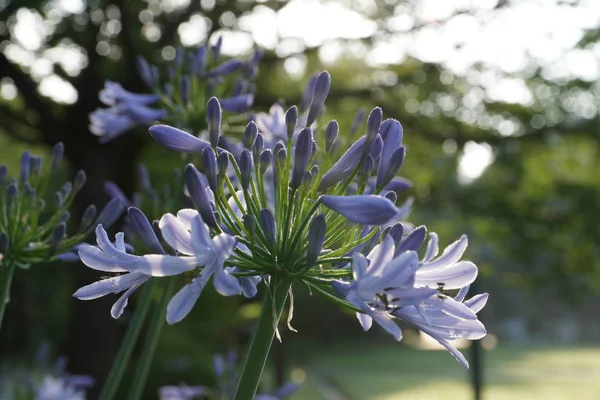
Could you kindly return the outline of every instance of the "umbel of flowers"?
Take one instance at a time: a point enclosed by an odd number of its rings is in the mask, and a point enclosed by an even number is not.
[[[138,68],[141,76],[152,93],[135,93],[125,90],[119,83],[107,81],[104,88],[100,93],[100,100],[109,108],[100,108],[90,114],[90,131],[99,137],[101,142],[107,142],[125,133],[137,125],[149,125],[158,119],[176,126],[198,132],[204,125],[207,99],[212,96],[219,96],[223,110],[232,113],[239,113],[249,110],[253,102],[254,80],[258,71],[258,63],[263,53],[257,50],[248,61],[233,59],[223,61],[221,56],[222,38],[219,38],[213,46],[204,45],[193,51],[178,48],[175,57],[166,70],[161,72],[157,66],[151,65],[142,57],[138,57]],[[228,120],[235,123],[237,119],[232,114]]]
[[[301,116],[295,106],[290,107],[282,118],[273,119],[260,130],[254,122],[248,123],[242,140],[243,148],[235,155],[219,145],[222,132],[222,108],[217,98],[209,98],[207,109],[208,141],[171,126],[157,125],[150,127],[150,134],[160,144],[173,150],[194,155],[198,163],[185,166],[186,193],[195,207],[163,215],[155,231],[140,210],[130,207],[129,216],[137,233],[154,251],[150,254],[133,255],[126,252],[123,234],[118,234],[113,245],[101,225],[96,229],[98,246],[82,245],[79,251],[82,261],[91,268],[122,274],[81,288],[74,296],[85,299],[126,291],[113,308],[113,316],[118,317],[132,292],[149,279],[181,275],[182,287],[169,302],[166,312],[167,323],[174,324],[186,317],[211,279],[216,290],[226,296],[241,294],[252,298],[257,292],[257,283],[264,282],[267,288],[262,310],[234,398],[253,399],[283,309],[294,288],[305,287],[355,312],[365,331],[375,322],[400,341],[402,333],[396,322],[403,320],[427,333],[444,346],[466,367],[468,362],[450,343],[454,338],[479,339],[487,333],[476,314],[485,304],[488,295],[478,295],[465,300],[469,287],[477,275],[477,266],[460,258],[468,245],[466,235],[451,244],[438,257],[438,238],[433,232],[423,253],[418,253],[426,239],[426,229],[422,226],[405,233],[402,222],[410,207],[410,202],[397,206],[397,191],[406,187],[406,181],[396,177],[405,159],[402,125],[394,119],[384,119],[381,108],[374,108],[368,116],[365,134],[348,146],[338,145],[339,124],[331,120],[323,130],[314,128],[330,88],[330,75],[325,70],[316,78],[308,105]],[[346,150],[340,157],[336,149],[343,146]]]
[[[68,258],[74,248],[93,232],[96,225],[110,226],[122,213],[124,208],[119,199],[112,200],[98,216],[95,205],[88,206],[84,213],[76,231],[69,234],[67,230],[67,224],[70,218],[69,208],[76,194],[85,184],[87,175],[82,171],[78,171],[73,181],[69,181],[59,185],[60,189],[49,195],[48,191],[51,186],[55,186],[58,182],[52,182],[52,177],[56,175],[57,168],[63,157],[64,148],[62,142],[53,147],[51,161],[47,171],[43,171],[42,158],[25,151],[21,157],[20,170],[17,176],[10,177],[7,165],[0,165],[0,325],[1,327],[5,307],[9,301],[10,284],[16,268],[26,269],[33,265],[51,262],[57,259]]]

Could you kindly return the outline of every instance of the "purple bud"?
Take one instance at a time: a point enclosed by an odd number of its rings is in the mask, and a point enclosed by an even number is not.
[[[399,156],[399,153],[395,153],[401,146],[403,135],[402,127],[400,123],[393,119],[386,119],[381,125],[379,131],[384,143],[381,155],[381,159],[377,179],[377,187],[384,187],[398,171],[399,167],[391,173],[391,176],[387,176],[390,169],[390,165],[395,158]],[[405,157],[402,154],[402,159]],[[385,176],[389,179],[384,179]]]
[[[375,140],[372,145],[369,152],[368,152],[371,156],[375,162],[375,165],[378,165],[380,157],[383,147],[383,141],[380,135],[378,134],[377,133]]]
[[[206,58],[206,46],[202,46],[197,50],[196,54],[191,57],[190,60],[191,65],[190,66],[190,71],[195,75],[199,75],[204,71],[204,67]]]
[[[67,223],[70,217],[70,213],[69,211],[65,211],[60,215],[59,220],[61,222]]]
[[[320,200],[325,206],[337,212],[347,218],[349,221],[365,225],[383,225],[397,215],[397,210],[394,204],[389,200],[383,197],[374,195],[335,196],[327,195],[323,195]]]
[[[31,155],[29,151],[24,151],[21,158],[20,171],[20,179],[22,183],[26,183],[29,178],[30,170],[30,161]]]
[[[88,229],[96,217],[97,210],[95,205],[90,205],[86,207],[86,208],[81,219],[79,230],[81,232],[82,232]]]
[[[395,256],[396,256],[406,251],[418,251],[424,242],[426,237],[427,231],[425,226],[419,226],[410,232],[396,247],[395,252]]]
[[[187,105],[189,103],[190,99],[190,79],[188,75],[184,75],[181,79],[180,82],[180,91],[182,103]]]
[[[319,75],[319,74],[314,73],[311,77],[308,82],[302,96],[301,105],[301,110],[305,110],[310,106],[316,81],[316,80]]]
[[[213,148],[206,147],[203,151],[201,156],[203,169],[204,173],[207,178],[209,186],[213,192],[217,192],[218,184],[218,169],[216,157]]]
[[[247,87],[248,86],[246,81],[242,78],[238,78],[236,81],[232,94],[233,97],[236,97],[242,94],[246,91]]]
[[[227,171],[229,163],[229,153],[225,151],[224,151],[219,154],[217,158],[218,178],[221,183],[225,178]]]
[[[30,161],[31,175],[36,177],[39,173],[41,167],[42,161],[41,157],[33,156],[32,156]]]
[[[339,131],[339,123],[335,120],[331,120],[328,124],[325,130],[325,148],[327,153],[331,153],[334,147]]]
[[[220,101],[222,109],[227,112],[238,113],[247,111],[252,105],[254,101],[254,94],[250,93],[243,94],[233,97],[225,98]]]
[[[295,131],[298,120],[298,110],[296,106],[294,105],[287,110],[285,115],[285,119],[287,131],[288,143],[291,143],[291,140]]]
[[[406,153],[406,149],[403,145],[394,151],[390,158],[385,167],[383,167],[383,158],[382,160],[382,164],[380,164],[379,171],[377,178],[377,188],[382,188],[389,184],[396,175],[401,168],[403,164],[405,157]]]
[[[213,69],[207,72],[206,77],[213,77],[231,74],[239,69],[244,65],[244,61],[234,59],[223,62],[219,65]]]
[[[252,152],[253,158],[254,160],[258,160],[262,151],[264,147],[264,139],[263,135],[259,133],[256,138],[253,146],[252,147]]]
[[[307,190],[311,187],[313,179],[313,177],[310,171],[305,171],[303,176],[302,179],[301,186],[303,190]]]
[[[106,181],[104,184],[104,189],[107,194],[112,198],[116,198],[120,199],[124,206],[129,206],[131,202],[118,186],[114,183],[110,181]]]
[[[156,85],[156,80],[152,70],[146,59],[138,55],[136,61],[138,70],[145,84],[151,88],[154,88]]]
[[[52,149],[52,163],[51,170],[53,171],[58,167],[58,163],[62,161],[63,156],[65,152],[65,146],[61,143],[63,142],[58,142]]]
[[[360,109],[357,113],[354,119],[350,129],[350,136],[352,137],[358,130],[362,124],[366,115],[366,111],[364,109]]]
[[[8,186],[6,190],[6,195],[8,199],[9,203],[10,202],[17,196],[18,192],[18,191],[16,183],[17,182],[11,181]]]
[[[259,216],[259,223],[263,233],[266,240],[266,245],[271,249],[275,248],[276,244],[277,231],[276,226],[275,220],[273,214],[267,209],[261,209]]]
[[[398,222],[392,226],[391,225],[390,234],[391,236],[394,241],[395,244],[399,244],[401,242],[403,234],[404,229],[402,224]]]
[[[298,135],[294,149],[294,153],[293,162],[294,162],[290,184],[291,190],[295,190],[301,185],[304,173],[307,169],[310,160],[312,147],[312,131],[308,128],[304,128]]]
[[[95,224],[90,227],[94,229],[98,224],[102,224],[106,228],[110,227],[121,215],[125,208],[123,204],[120,199],[116,198],[112,198],[105,206],[96,220]]]
[[[58,247],[66,235],[66,226],[65,222],[60,222],[60,223],[56,225],[54,229],[51,237],[50,246],[52,250],[53,251],[58,248]]]
[[[74,191],[77,192],[85,185],[86,181],[86,175],[84,171],[83,170],[79,170],[76,174],[74,179],[73,186]]]
[[[128,215],[129,223],[135,235],[143,242],[147,249],[154,253],[165,254],[164,250],[158,239],[152,226],[142,211],[134,207],[130,207],[128,210]]]
[[[266,149],[260,153],[259,162],[260,171],[261,175],[265,173],[267,168],[271,164],[273,156],[273,154],[271,150],[270,149]]]
[[[379,107],[375,107],[370,113],[367,122],[366,135],[367,141],[365,145],[364,151],[367,152],[370,150],[372,145],[375,140],[382,122],[383,116],[382,109]]]
[[[59,208],[63,205],[64,199],[64,198],[61,192],[59,191],[58,191],[54,193],[53,200],[56,206]]]
[[[170,149],[187,153],[200,154],[205,147],[209,146],[211,144],[179,129],[166,125],[155,125],[149,128],[150,135],[160,144]]]
[[[28,183],[25,183],[24,186],[26,196],[30,199],[33,199],[35,196],[35,191],[32,186]]]
[[[211,97],[208,102],[206,116],[207,114],[207,121],[208,127],[211,146],[216,150],[218,143],[220,134],[222,119],[222,112],[220,104],[216,97]]]
[[[329,91],[331,82],[331,75],[326,71],[322,71],[317,77],[315,83],[310,107],[307,119],[307,126],[310,126],[316,119],[322,110],[324,103]]]
[[[177,46],[175,55],[174,62],[175,67],[179,69],[181,66],[182,65],[185,53],[185,51],[183,47],[179,46]]]
[[[0,185],[4,185],[5,181],[6,183],[6,178],[8,173],[8,169],[7,165],[3,164],[1,165],[0,166]]]
[[[254,236],[256,228],[257,222],[256,224],[256,219],[253,215],[249,214],[245,214],[242,219],[242,222],[245,228],[250,235],[250,236]]]
[[[137,175],[138,181],[140,185],[143,189],[147,191],[151,190],[152,186],[149,173],[147,167],[143,164],[138,164],[137,167]]]
[[[65,200],[69,197],[72,191],[72,184],[69,182],[65,182],[61,188],[60,190],[62,195]]]
[[[397,196],[396,192],[392,191],[389,191],[383,196],[387,198],[395,204],[397,200]]]
[[[350,146],[350,147],[342,156],[322,177],[318,190],[323,191],[350,176],[358,163],[363,153],[363,150],[366,139],[364,136]]]
[[[316,264],[325,240],[326,228],[326,223],[325,219],[324,214],[319,214],[312,219],[309,227],[308,234],[306,261],[307,266],[311,266]]]
[[[255,122],[253,121],[252,121],[247,124],[244,135],[243,139],[243,143],[244,147],[248,149],[252,149],[253,146],[255,141],[258,134],[258,128]]]
[[[210,200],[206,190],[206,184],[202,176],[193,164],[188,164],[185,169],[184,176],[187,189],[191,200],[194,206],[199,212],[204,222],[212,227],[216,227],[216,222]]]
[[[239,163],[239,167],[241,175],[240,179],[243,190],[248,190],[250,183],[251,174],[252,170],[252,157],[248,149],[243,149],[241,153]]]

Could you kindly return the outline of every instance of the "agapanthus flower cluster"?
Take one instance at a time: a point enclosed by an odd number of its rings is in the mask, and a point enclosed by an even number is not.
[[[213,359],[214,373],[217,380],[217,385],[213,388],[206,386],[190,386],[183,384],[175,386],[164,386],[159,389],[159,400],[192,400],[199,399],[216,400],[233,397],[238,376],[237,359],[237,353],[232,350],[226,356],[220,355],[216,355]],[[271,392],[263,392],[255,396],[253,400],[283,400],[289,396],[297,390],[299,384],[289,382]]]
[[[118,83],[107,81],[99,96],[101,101],[109,108],[98,109],[90,114],[90,131],[99,137],[101,142],[107,142],[123,134],[137,125],[149,125],[159,120],[199,133],[203,127],[206,111],[205,104],[210,96],[219,96],[224,111],[235,113],[246,111],[251,107],[254,99],[253,81],[258,74],[258,63],[263,53],[256,51],[248,61],[236,59],[223,60],[221,56],[222,39],[220,37],[213,46],[204,45],[192,51],[181,47],[177,49],[175,57],[166,70],[161,72],[157,66],[151,65],[142,57],[138,57],[138,68],[141,76],[152,93],[134,93],[127,90]],[[236,118],[230,115],[229,122],[237,122]]]
[[[278,284],[300,282],[310,290],[357,312],[362,326],[368,330],[373,319],[399,340],[402,334],[395,321],[404,320],[431,335],[448,348],[466,366],[466,361],[448,342],[457,338],[477,339],[486,334],[476,315],[485,302],[485,295],[464,301],[469,286],[477,276],[477,267],[469,262],[459,261],[466,247],[466,236],[452,245],[437,259],[437,236],[433,235],[426,253],[421,259],[417,252],[425,239],[426,231],[423,226],[406,233],[402,222],[410,210],[411,199],[399,203],[398,198],[409,185],[405,179],[397,177],[406,155],[401,124],[395,119],[384,119],[381,108],[374,108],[368,116],[364,135],[352,142],[340,157],[338,149],[345,145],[338,121],[331,121],[322,129],[316,129],[331,83],[330,75],[323,71],[313,80],[310,99],[301,113],[293,105],[282,116],[278,108],[272,109],[273,117],[266,122],[247,124],[242,141],[243,148],[235,154],[220,146],[223,131],[221,105],[216,97],[209,98],[207,108],[208,141],[168,125],[155,125],[150,128],[150,135],[163,146],[196,157],[196,163],[187,164],[184,174],[186,191],[194,207],[162,216],[156,230],[170,249],[161,248],[159,238],[139,210],[130,209],[130,218],[138,218],[138,230],[155,249],[152,254],[132,255],[126,252],[122,233],[118,234],[114,245],[100,226],[97,230],[98,247],[82,246],[79,251],[82,261],[91,268],[126,274],[95,283],[78,291],[75,296],[86,299],[127,289],[124,298],[150,277],[182,275],[184,285],[167,306],[167,322],[173,324],[186,317],[210,280],[219,294],[255,296],[258,282],[264,281],[274,297]],[[123,301],[115,309],[113,316],[121,315]],[[447,293],[459,290],[454,298]]]
[[[33,364],[27,366],[6,362],[0,365],[0,400],[85,400],[87,390],[94,385],[94,379],[86,375],[71,375],[66,370],[66,362],[64,358],[59,358],[56,362],[50,363],[48,345],[42,345],[38,350]]]
[[[0,235],[0,273],[3,267],[10,265],[26,268],[33,264],[48,262],[64,256],[89,235],[97,224],[110,225],[123,213],[124,207],[119,200],[112,201],[98,214],[95,205],[87,206],[76,231],[68,235],[67,224],[70,218],[69,209],[77,192],[85,185],[86,177],[84,171],[78,171],[73,181],[62,184],[59,189],[50,195],[47,193],[50,187],[57,186],[58,182],[52,182],[63,155],[64,147],[60,142],[52,149],[52,159],[47,171],[43,171],[42,159],[26,151],[22,154],[19,175],[10,179],[8,168],[4,165],[0,166],[0,190],[1,194]]]

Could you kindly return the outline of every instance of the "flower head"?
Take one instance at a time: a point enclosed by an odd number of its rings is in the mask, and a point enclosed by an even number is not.
[[[220,51],[212,51],[213,57],[207,57],[208,49],[205,45],[196,50],[188,51],[181,48],[177,50],[177,55],[168,69],[168,73],[161,76],[158,67],[149,65],[145,59],[138,57],[138,67],[140,75],[153,93],[134,93],[126,90],[118,83],[107,81],[104,88],[99,94],[100,101],[109,108],[100,108],[90,114],[90,131],[99,137],[100,142],[107,142],[125,133],[138,125],[150,125],[157,121],[164,121],[199,133],[205,127],[201,124],[209,111],[204,105],[209,96],[217,96],[221,98],[220,105],[224,111],[231,113],[240,113],[249,110],[254,99],[249,82],[255,78],[257,65],[261,55],[258,50],[249,62],[236,59],[220,61]],[[235,84],[228,84],[236,77]],[[216,45],[213,49],[221,47]]]

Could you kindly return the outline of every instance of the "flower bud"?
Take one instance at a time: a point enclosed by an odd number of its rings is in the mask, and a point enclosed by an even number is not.
[[[327,207],[346,217],[349,221],[365,225],[382,225],[389,221],[397,215],[397,210],[394,204],[386,198],[379,196],[371,195],[338,196],[324,195],[321,198],[321,202]]]
[[[244,227],[250,235],[250,236],[254,236],[255,235],[256,225],[257,225],[256,220],[254,216],[250,214],[245,214],[242,219],[242,224],[243,222]]]
[[[248,149],[252,149],[258,133],[258,128],[255,122],[251,120],[246,127],[244,135],[243,142],[244,147]]]
[[[331,153],[334,147],[339,131],[339,123],[335,120],[331,120],[328,124],[325,130],[325,148],[327,153]]]
[[[64,222],[60,222],[60,223],[56,225],[53,231],[50,242],[50,245],[52,253],[56,250],[66,235],[66,223]]]
[[[61,141],[54,146],[52,150],[51,167],[51,171],[54,171],[62,160],[64,153],[64,146]]]
[[[313,218],[310,224],[308,232],[308,240],[306,258],[306,262],[307,266],[311,266],[316,264],[325,240],[326,228],[326,223],[324,214],[319,214]]]
[[[1,165],[0,166],[0,185],[4,185],[5,181],[6,183],[6,178],[8,173],[8,169],[7,165],[3,164]]]
[[[350,129],[350,137],[354,136],[362,124],[364,120],[366,113],[365,109],[360,109],[357,113],[354,119]]]
[[[259,223],[266,240],[266,245],[270,248],[275,248],[276,242],[277,233],[275,220],[273,214],[267,209],[261,209],[259,216]]]
[[[383,196],[393,202],[395,204],[397,200],[397,196],[396,192],[392,191],[389,191]]]
[[[211,70],[207,72],[206,77],[216,77],[226,75],[233,73],[238,70],[244,65],[243,61],[236,59],[232,59],[222,63],[216,67]]]
[[[324,103],[329,91],[331,82],[331,75],[326,71],[322,71],[317,77],[315,81],[310,108],[309,109],[306,126],[309,127],[315,121],[322,110]]]
[[[107,228],[110,226],[120,217],[124,210],[124,206],[120,199],[116,198],[112,198],[106,205],[100,213],[95,222],[90,228],[95,228],[98,224],[102,224],[103,226]]]
[[[287,110],[285,116],[286,129],[288,141],[288,143],[291,143],[292,138],[298,122],[298,108],[294,105]]]
[[[181,78],[180,83],[180,93],[181,99],[183,104],[186,105],[189,103],[190,99],[190,79],[188,75],[185,75]]]
[[[25,193],[28,199],[32,199],[34,198],[36,193],[34,188],[28,183],[25,183],[24,185]]]
[[[240,179],[242,187],[244,191],[248,190],[250,183],[251,174],[252,170],[252,157],[248,149],[244,149],[241,153],[239,163],[239,167],[241,175]]]
[[[9,203],[13,201],[16,197],[18,193],[17,185],[16,182],[12,181],[11,181],[8,186],[6,190],[6,195],[9,202]]]
[[[364,152],[370,151],[372,145],[375,140],[382,122],[383,116],[382,110],[380,107],[376,107],[370,113],[367,121],[366,136],[367,139],[365,145]]]
[[[30,170],[30,160],[31,156],[30,152],[26,150],[27,151],[24,151],[21,158],[20,169],[20,181],[23,183],[27,182],[29,178]]]
[[[403,230],[403,225],[399,222],[391,226],[390,233],[391,236],[394,241],[395,244],[399,244],[401,242],[403,234],[404,228]]]
[[[263,135],[259,133],[257,136],[253,146],[252,147],[252,151],[253,159],[256,163],[259,159],[260,155],[263,150],[264,146],[264,139]]]
[[[220,36],[217,40],[215,44],[212,46],[211,47],[211,53],[213,61],[214,63],[220,56],[223,38]]]
[[[144,244],[146,248],[154,253],[165,254],[164,250],[152,226],[142,211],[134,207],[130,207],[128,210],[128,215],[129,223],[134,233]]]
[[[260,155],[259,160],[260,174],[263,175],[272,161],[273,155],[272,151],[269,149],[264,149]]]
[[[207,182],[205,177],[202,176],[193,164],[188,164],[185,169],[184,175],[186,188],[187,188],[190,198],[195,208],[197,209],[205,223],[212,227],[216,227],[216,223],[209,197],[206,190],[206,186]]]
[[[213,192],[217,192],[218,186],[218,169],[217,162],[213,148],[208,147],[203,150],[201,155],[203,171],[208,181],[209,186]]]
[[[42,161],[41,157],[36,156],[32,156],[30,162],[30,166],[31,170],[30,172],[32,176],[37,176],[39,173],[41,167]]]
[[[418,251],[424,242],[426,237],[427,231],[425,226],[419,226],[411,231],[396,247],[395,253],[395,257],[400,254],[406,251]]]
[[[220,103],[216,97],[211,97],[208,102],[206,111],[210,142],[212,147],[216,150],[218,143],[220,134],[222,118],[222,113]]]
[[[218,178],[221,183],[225,178],[227,171],[229,163],[228,156],[228,152],[224,151],[219,154],[217,158]]]
[[[97,210],[95,206],[96,205],[89,205],[85,210],[81,219],[79,230],[80,231],[84,231],[90,227],[96,216]]]
[[[294,157],[293,159],[294,163],[292,171],[292,175],[290,183],[290,187],[294,190],[298,188],[302,182],[302,179],[309,163],[312,149],[312,131],[308,128],[304,128],[298,135],[294,149]]]
[[[73,188],[75,192],[77,192],[85,185],[86,179],[86,175],[84,171],[83,170],[79,170],[76,174],[75,179],[74,177]]]
[[[382,188],[391,182],[401,168],[403,164],[405,158],[406,152],[406,148],[403,146],[401,146],[395,150],[391,156],[389,162],[384,166],[380,164],[379,172],[377,178],[377,187]]]

